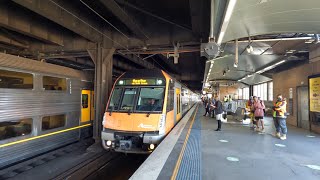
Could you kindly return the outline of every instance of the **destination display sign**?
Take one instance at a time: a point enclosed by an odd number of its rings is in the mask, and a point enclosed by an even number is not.
[[[143,85],[141,86],[150,85],[165,85],[165,81],[162,79],[145,79],[139,78],[141,79],[136,78],[138,79],[120,79],[117,84],[118,85],[128,85],[126,86],[130,85],[134,86]]]

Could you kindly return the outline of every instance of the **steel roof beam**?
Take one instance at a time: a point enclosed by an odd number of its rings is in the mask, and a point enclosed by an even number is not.
[[[18,11],[14,8],[10,7],[9,5],[4,3],[0,3],[0,26],[22,34],[42,41],[48,43],[57,45],[61,45],[62,43],[62,38],[58,32],[50,28],[44,23],[38,22],[33,19],[29,16],[26,16],[23,11]]]
[[[124,24],[140,39],[143,40],[149,39],[142,29],[127,13],[113,0],[100,0],[105,7],[111,12]]]
[[[56,23],[93,42],[97,42],[102,40],[102,35],[96,30],[94,29],[100,29],[92,22],[87,22],[88,20],[84,17],[80,17],[81,19],[76,18],[79,16],[81,16],[81,12],[74,12],[77,10],[73,9],[68,9],[63,8],[60,4],[55,1],[31,0],[33,1],[27,0],[12,0],[16,3],[42,16]],[[73,15],[77,14],[77,17]]]

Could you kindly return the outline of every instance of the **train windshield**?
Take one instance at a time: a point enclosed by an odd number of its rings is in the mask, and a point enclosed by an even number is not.
[[[121,88],[115,88],[112,95],[108,108],[108,110],[118,110],[119,105],[121,96],[123,89]]]
[[[142,88],[141,88],[137,103],[136,110],[136,111],[145,112],[157,112],[162,111],[164,95],[164,88],[162,87],[144,87]]]
[[[125,111],[129,110],[133,110],[134,106],[134,100],[137,93],[137,88],[125,88],[124,94],[122,100],[121,107],[120,105],[120,110]]]

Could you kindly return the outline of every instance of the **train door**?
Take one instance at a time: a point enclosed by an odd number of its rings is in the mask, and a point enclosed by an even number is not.
[[[84,123],[90,121],[91,117],[90,108],[91,110],[91,97],[90,97],[91,95],[90,90],[82,90],[81,103],[82,101],[81,106],[81,123]]]
[[[181,92],[180,88],[176,88],[176,108],[177,106],[176,113],[176,121],[179,121],[181,118]]]
[[[298,119],[297,126],[301,128],[309,130],[310,129],[309,120],[309,112],[308,95],[308,87],[302,86],[304,87],[298,87],[297,90],[297,97],[298,103],[297,101],[298,111],[297,110]]]
[[[95,116],[95,112],[94,101],[94,91],[89,91],[91,92],[91,96],[90,101],[91,99],[90,103],[91,101],[91,107],[90,105],[91,109],[90,107],[91,120],[94,120]]]

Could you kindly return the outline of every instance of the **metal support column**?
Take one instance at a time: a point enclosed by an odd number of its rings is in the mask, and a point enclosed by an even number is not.
[[[114,48],[107,49],[102,47],[101,48],[101,43],[97,43],[96,48],[95,50],[88,50],[89,53],[95,64],[95,72],[94,95],[95,115],[95,119],[93,123],[93,136],[97,143],[100,139],[101,132],[102,126],[102,122],[104,111],[106,107],[106,105],[112,86],[112,78],[113,54],[115,50]]]

